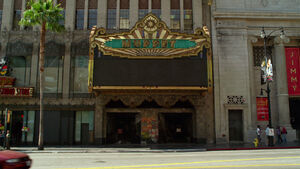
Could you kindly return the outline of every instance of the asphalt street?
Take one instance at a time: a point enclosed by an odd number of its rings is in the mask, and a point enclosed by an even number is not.
[[[185,169],[208,168],[214,168],[235,169],[239,168],[278,169],[300,168],[300,149],[271,149],[267,150],[245,150],[223,151],[213,151],[191,152],[179,152],[149,153],[142,152],[138,153],[68,153],[64,152],[48,153],[38,152],[28,153],[33,160],[33,164],[32,169],[147,169],[151,168],[160,169]]]

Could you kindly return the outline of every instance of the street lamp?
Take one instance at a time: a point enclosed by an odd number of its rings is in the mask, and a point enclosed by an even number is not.
[[[285,34],[283,28],[284,27],[277,28],[279,29],[274,30],[267,35],[266,34],[264,28],[263,26],[260,35],[262,39],[263,37],[264,43],[264,57],[262,61],[261,68],[263,72],[263,80],[267,85],[267,89],[265,89],[261,88],[261,93],[259,94],[263,95],[263,91],[265,91],[267,94],[269,114],[269,128],[272,128],[272,124],[270,100],[270,92],[271,92],[269,83],[272,82],[273,78],[273,73],[271,61],[271,55],[269,59],[268,60],[267,53],[267,43],[271,36],[271,34],[277,31],[281,31],[280,34],[280,38],[283,39],[285,38]],[[273,146],[273,141],[274,137],[273,136],[269,138],[269,146]]]

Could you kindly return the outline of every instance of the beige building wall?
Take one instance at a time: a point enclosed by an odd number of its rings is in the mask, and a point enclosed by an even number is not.
[[[219,143],[229,142],[229,137],[228,110],[233,109],[242,109],[243,111],[244,142],[252,142],[255,136],[256,125],[261,125],[264,129],[269,122],[261,122],[257,121],[256,110],[256,97],[260,97],[260,88],[266,89],[266,85],[260,86],[260,71],[259,67],[255,67],[253,61],[253,46],[262,46],[263,42],[259,35],[263,26],[265,27],[267,36],[272,31],[277,29],[282,26],[290,39],[300,39],[300,15],[299,11],[300,7],[300,1],[256,0],[251,1],[247,0],[214,0],[212,7],[212,42],[214,58],[215,114],[216,142]],[[275,42],[275,37],[280,35],[280,31],[275,31],[270,39],[274,47],[272,56],[273,58],[273,65],[274,81],[270,84],[271,92],[271,101],[272,125],[276,127],[277,125],[286,126],[288,129],[288,140],[292,141],[296,139],[296,131],[292,129],[289,120],[289,109],[285,67],[280,66],[285,57],[284,50],[284,46],[292,46],[288,39],[283,42]],[[245,103],[241,104],[228,104],[227,96],[240,96],[245,99]]]

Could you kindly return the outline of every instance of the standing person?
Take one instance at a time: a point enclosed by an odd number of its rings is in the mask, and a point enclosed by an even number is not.
[[[267,127],[265,131],[268,141],[268,146],[271,146],[271,142],[270,129],[268,124]]]
[[[258,145],[262,144],[261,143],[261,130],[260,125],[257,125],[256,133],[258,141]]]
[[[281,136],[282,134],[282,141],[283,143],[287,143],[286,137],[287,133],[287,131],[285,127],[282,127]]]
[[[281,131],[280,126],[277,126],[276,130],[277,138],[277,143],[280,144],[282,143]]]

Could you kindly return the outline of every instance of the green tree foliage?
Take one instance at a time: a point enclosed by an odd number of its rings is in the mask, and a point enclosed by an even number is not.
[[[46,24],[46,29],[49,30],[57,32],[64,30],[64,26],[60,24],[59,25],[59,21],[64,19],[64,17],[62,14],[63,8],[60,7],[60,4],[54,6],[52,0],[38,0],[36,3],[34,0],[30,0],[27,4],[30,8],[25,11],[24,10],[23,16],[24,16],[19,23],[20,25],[27,26],[37,26],[40,25],[41,27],[44,21]]]

